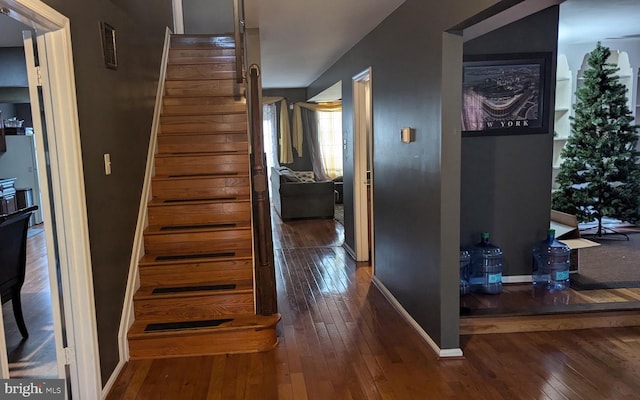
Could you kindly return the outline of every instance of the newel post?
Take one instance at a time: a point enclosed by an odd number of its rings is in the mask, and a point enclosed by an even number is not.
[[[255,254],[254,266],[255,270],[257,313],[264,315],[271,315],[277,313],[277,303],[272,232],[266,161],[262,133],[262,118],[258,80],[260,72],[259,67],[254,64],[249,67],[250,102],[251,168],[253,207]]]

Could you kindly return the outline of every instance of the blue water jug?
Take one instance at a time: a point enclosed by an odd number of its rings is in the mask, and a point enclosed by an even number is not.
[[[552,291],[562,291],[569,287],[570,250],[568,246],[560,242],[555,239],[555,230],[549,228],[546,240],[540,242],[533,247],[532,254],[532,281],[534,288],[540,288]]]
[[[483,232],[481,235],[481,241],[469,250],[471,258],[470,273],[469,282],[471,286],[471,291],[490,294],[497,294],[502,292],[502,250],[489,242],[489,233]]]
[[[471,260],[469,251],[465,250],[460,250],[460,274],[459,285],[460,295],[464,295],[470,293],[470,285],[468,280],[469,278],[469,272],[470,260]]]

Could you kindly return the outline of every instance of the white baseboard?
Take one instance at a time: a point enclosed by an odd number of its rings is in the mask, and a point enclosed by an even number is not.
[[[411,325],[421,338],[432,348],[439,358],[456,358],[463,357],[463,351],[459,348],[445,349],[441,349],[423,328],[417,323],[392,294],[377,277],[373,276],[372,281],[374,284],[407,322]]]
[[[166,68],[169,52],[171,30],[167,27],[165,34],[165,40],[157,90],[155,107],[151,130],[144,182],[141,196],[137,224],[132,249],[129,272],[118,336],[120,364],[125,363],[129,358],[127,333],[134,321],[133,297],[139,286],[138,262],[144,254],[144,241],[143,232],[147,225],[147,206],[151,193],[151,180],[154,169],[154,158],[160,121],[160,114],[162,110],[162,97],[164,90],[164,83],[166,75]]]
[[[343,242],[342,246],[349,255],[355,260],[356,260],[356,254],[354,250],[345,242]]]
[[[127,363],[125,360],[121,359],[116,366],[109,379],[104,386],[102,390],[101,397],[102,400],[106,399],[109,393],[115,384],[120,374]]]

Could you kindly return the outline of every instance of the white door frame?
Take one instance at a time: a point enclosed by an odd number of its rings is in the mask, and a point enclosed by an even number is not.
[[[66,328],[66,349],[56,348],[60,365],[69,364],[72,397],[79,399],[98,399],[101,395],[101,382],[96,320],[82,160],[69,19],[39,0],[0,0],[0,7],[7,9],[9,16],[35,28],[38,36],[38,50],[42,79],[43,100],[46,119],[48,149],[41,145],[37,146],[39,173],[43,201],[42,208],[45,223],[49,223],[46,235],[54,310],[54,324],[56,339],[56,347],[62,346],[62,321]],[[58,302],[56,283],[62,288],[64,321],[61,320],[61,309],[54,306]],[[44,137],[41,129],[36,135],[36,141],[42,145]],[[65,377],[65,368],[59,369],[58,376]],[[56,269],[56,254],[60,270]],[[30,94],[37,89],[30,87]]]
[[[173,31],[177,34],[184,34],[184,23],[183,4],[183,0],[172,0],[173,12],[173,17],[174,27]]]
[[[367,198],[367,185],[371,186],[371,193],[373,193],[373,170],[369,171],[367,165],[372,165],[372,139],[372,131],[371,67],[352,77],[353,89],[354,127],[353,131],[354,139],[353,149],[354,153],[354,232],[356,261],[368,261],[371,253],[371,265],[374,266],[373,249],[369,249],[369,239],[371,239],[371,248],[374,244],[373,237],[373,224],[373,201],[369,204]],[[371,178],[367,179],[368,170]]]

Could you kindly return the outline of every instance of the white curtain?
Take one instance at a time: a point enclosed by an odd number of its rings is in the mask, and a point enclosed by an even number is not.
[[[317,130],[318,140],[326,174],[332,179],[343,175],[342,115],[342,111],[317,111],[316,114],[318,126]]]
[[[325,104],[295,103],[294,108],[293,130],[292,135],[294,145],[299,141],[301,146],[303,138],[307,141],[314,172],[319,179],[332,179],[342,175],[342,126],[341,107],[340,103]],[[320,118],[324,119],[321,125]]]
[[[271,167],[275,167],[279,166],[277,155],[277,126],[276,107],[274,103],[263,105],[263,131],[264,149],[266,156],[268,175],[271,175]]]
[[[279,148],[278,159],[280,164],[289,164],[294,162],[293,149],[294,147],[299,157],[301,154],[301,146],[293,146],[292,141],[287,102],[285,98],[281,97],[263,97],[263,105],[274,105],[278,102],[280,104],[279,125],[275,125],[280,129],[275,129],[277,140],[273,141],[274,145],[273,151],[277,152],[278,148],[274,143],[279,143]]]

